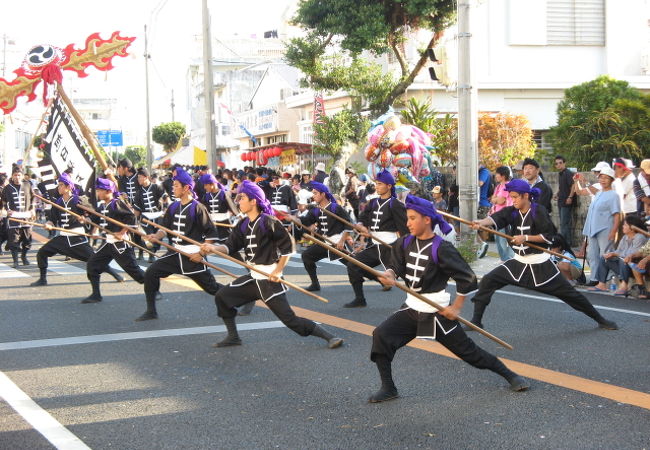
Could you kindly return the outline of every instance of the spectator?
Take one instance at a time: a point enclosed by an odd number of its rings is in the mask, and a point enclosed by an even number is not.
[[[582,234],[590,240],[587,247],[587,257],[591,270],[590,280],[587,286],[594,286],[598,284],[596,277],[600,258],[609,245],[614,242],[620,221],[620,202],[618,196],[612,187],[615,177],[614,170],[610,168],[603,168],[598,178],[601,185],[601,189],[595,196],[589,207]]]
[[[615,158],[612,165],[615,172],[616,178],[613,186],[620,199],[622,212],[626,215],[637,213],[637,209],[636,198],[634,194],[634,182],[635,178],[631,169],[635,167],[630,160],[623,158]]]
[[[566,257],[562,259],[554,255],[550,259],[555,263],[558,269],[571,285],[575,286],[583,275],[582,267],[580,263],[577,259],[570,246],[561,234],[556,234],[553,238],[551,246],[551,250]]]
[[[631,270],[637,284],[632,287],[631,291],[636,293],[637,298],[642,299],[648,299],[648,293],[645,285],[645,281],[644,277],[648,276],[650,265],[650,238],[644,246],[635,253],[629,256],[628,257]],[[632,261],[637,261],[636,263]]]
[[[591,184],[587,182],[582,174],[574,174],[575,188],[575,192],[579,195],[587,196],[588,195],[593,199],[594,195],[601,190],[600,183]],[[595,167],[591,169],[592,172],[597,178],[603,168],[611,168],[608,163],[604,161],[599,161]]]
[[[356,174],[352,168],[348,167],[345,171],[345,175],[348,177],[348,181],[345,187],[344,194],[346,199],[349,203],[356,219],[359,215],[359,198],[357,193],[359,181]]]
[[[324,162],[320,162],[316,165],[315,170],[314,181],[321,183],[325,183],[324,182],[327,177],[327,175],[325,171],[325,164]]]
[[[519,178],[523,178],[523,161],[524,160],[520,161],[512,167],[512,178],[514,179]]]
[[[502,166],[495,169],[495,178],[496,184],[493,195],[490,200],[492,204],[492,208],[490,210],[490,216],[505,207],[514,205],[509,193],[505,189],[505,185],[511,179],[509,167]],[[503,237],[495,235],[495,241],[501,262],[504,262],[513,257],[514,253],[507,240]],[[499,232],[506,233],[506,229],[500,229]]]
[[[626,216],[623,226],[623,231],[624,235],[617,246],[616,250],[604,253],[599,262],[596,277],[598,284],[588,290],[593,291],[607,291],[606,279],[609,269],[619,276],[620,284],[613,295],[628,297],[628,280],[632,274],[629,264],[631,260],[630,256],[638,252],[643,246],[647,240],[645,236],[635,231],[632,226],[637,227],[645,231],[645,226],[640,218],[634,215]]]
[[[557,194],[555,198],[557,201],[560,223],[559,231],[569,245],[573,245],[572,221],[574,208],[577,204],[577,197],[574,190],[574,172],[570,170],[566,167],[566,159],[560,155],[555,156],[555,168],[558,172],[559,180],[559,186]]]
[[[536,188],[540,189],[541,193],[536,203],[543,205],[547,210],[550,215],[552,208],[551,201],[553,193],[551,187],[540,177],[540,167],[538,162],[534,159],[530,158],[526,158],[523,163],[523,177],[529,184],[531,188]]]
[[[490,187],[492,183],[492,177],[488,169],[484,165],[480,165],[478,173],[479,195],[479,201],[477,213],[477,217],[479,220],[487,217],[489,213],[491,205],[489,200],[490,192]],[[482,258],[486,255],[488,248],[488,243],[486,242],[488,238],[488,233],[479,231],[478,235],[481,241],[479,249],[477,253],[478,258]]]
[[[302,190],[303,189],[308,189],[310,188],[309,184],[311,181],[311,175],[309,171],[304,169],[301,173],[302,177],[300,185]]]
[[[650,205],[650,159],[644,159],[640,165],[641,170],[638,175],[636,180],[634,182],[634,193],[637,200],[637,208],[640,213],[643,213],[646,206]]]
[[[432,190],[433,203],[436,210],[446,212],[447,210],[447,202],[444,200],[441,186],[435,186]]]

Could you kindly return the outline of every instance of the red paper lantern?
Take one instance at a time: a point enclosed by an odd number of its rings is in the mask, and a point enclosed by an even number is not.
[[[272,149],[268,148],[270,149],[266,149],[264,154],[267,159],[271,157],[272,157]]]
[[[247,161],[252,161],[254,160],[254,156],[255,156],[254,152],[247,152]]]
[[[276,147],[274,153],[274,154],[276,157],[281,155],[282,151],[283,150],[279,147]]]
[[[242,153],[241,156],[240,155],[242,161],[246,161],[247,155],[246,153]]]

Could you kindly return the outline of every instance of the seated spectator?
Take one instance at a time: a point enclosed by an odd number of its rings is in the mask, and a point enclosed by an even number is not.
[[[447,202],[444,200],[442,191],[441,186],[436,186],[432,189],[432,193],[433,203],[435,208],[440,211],[447,212]]]
[[[551,260],[555,263],[562,275],[568,280],[570,284],[574,286],[579,283],[580,279],[584,277],[582,266],[577,259],[570,246],[561,234],[556,234],[553,238],[551,246],[551,250],[568,258],[561,259],[555,255],[551,256]]]
[[[650,159],[644,159],[640,165],[641,169],[637,177],[634,181],[633,189],[638,205],[638,211],[644,215],[645,215],[645,210],[650,204]]]
[[[633,254],[628,256],[626,260],[629,264],[636,283],[630,290],[631,294],[640,299],[648,299],[648,293],[645,284],[650,272],[650,239],[648,239],[643,247]]]
[[[645,236],[635,231],[632,226],[637,227],[645,231],[645,226],[640,218],[632,215],[626,217],[623,226],[623,231],[624,235],[617,247],[616,250],[604,253],[600,259],[596,275],[597,285],[589,289],[591,291],[607,291],[606,278],[609,270],[613,271],[620,279],[620,283],[614,294],[618,296],[628,296],[628,280],[632,274],[629,264],[632,261],[628,257],[638,252],[643,246],[647,240]]]
[[[600,259],[605,251],[615,240],[620,221],[620,201],[618,196],[612,187],[615,177],[614,170],[610,168],[603,168],[600,173],[598,179],[602,189],[595,195],[589,206],[583,229],[583,235],[588,238],[587,257],[591,271],[590,280],[587,286],[596,286],[598,283],[596,276]]]

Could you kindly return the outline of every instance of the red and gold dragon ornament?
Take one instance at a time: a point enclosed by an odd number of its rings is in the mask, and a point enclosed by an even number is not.
[[[62,81],[62,70],[68,70],[76,72],[79,77],[87,77],[86,69],[91,66],[101,71],[107,71],[113,68],[112,59],[117,56],[124,57],[128,55],[127,50],[136,37],[123,37],[119,35],[119,31],[115,31],[108,40],[103,40],[97,32],[86,38],[85,49],[75,49],[73,43],[63,49],[49,45],[37,45],[28,52],[20,68],[14,71],[15,77],[11,82],[0,77],[0,108],[4,114],[8,114],[16,108],[18,98],[25,95],[29,103],[37,97],[36,90],[39,83],[43,80],[43,101],[47,105],[48,86]]]

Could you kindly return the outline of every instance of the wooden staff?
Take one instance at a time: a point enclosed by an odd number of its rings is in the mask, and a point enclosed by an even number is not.
[[[143,237],[148,236],[145,232],[134,226],[130,226],[91,209],[78,205],[82,209],[108,221],[112,223],[130,230],[135,233]],[[189,258],[191,257],[191,254],[181,250],[161,240],[155,238],[150,240],[166,248]],[[225,274],[234,278],[238,278],[236,275],[226,270],[205,262],[204,265],[211,267]],[[143,219],[150,223],[156,225],[156,223]]]
[[[650,233],[636,226],[632,225],[631,228],[633,230],[636,232],[640,233],[647,237],[650,237]]]
[[[377,277],[383,277],[383,273],[376,270],[341,252],[337,249],[333,248],[309,235],[308,238],[316,244],[328,249],[368,272]],[[514,348],[511,345],[463,318],[458,316],[456,320],[489,338],[503,346],[511,350]],[[444,308],[434,301],[430,300],[419,293],[411,289],[402,283],[396,282],[395,286],[407,293],[415,297],[440,311],[444,309]]]
[[[287,219],[291,222],[304,230],[308,233],[328,243],[332,246],[336,246],[338,244],[326,236],[320,234],[312,230],[307,226],[303,224],[298,220],[294,218],[290,215],[281,211],[272,208],[274,212],[279,213],[282,217]]]
[[[201,243],[171,230],[154,222],[150,221],[145,218],[143,221],[162,230],[171,235],[179,238],[191,244],[200,246]],[[268,277],[269,274],[253,266],[230,256],[222,252],[214,250],[214,252],[219,256],[230,261],[238,264],[252,271],[259,273]],[[279,278],[279,282],[287,286],[323,302],[329,303],[328,300],[304,289],[291,282]],[[211,267],[216,267],[206,262],[205,264]]]
[[[220,227],[234,228],[234,225],[230,224],[228,224],[217,222],[213,222],[214,225]]]
[[[85,217],[65,208],[60,205],[45,198],[37,194],[33,194],[34,196],[51,205],[77,218],[82,222],[86,222],[87,219]],[[136,247],[153,256],[155,256],[154,253],[139,245],[123,237],[122,240]],[[108,234],[113,234],[113,232],[95,223],[91,224],[96,227],[100,230],[105,232]],[[77,204],[77,206],[84,210],[88,211],[88,209],[81,206],[82,205]],[[89,211],[91,211],[95,213],[94,209]]]
[[[553,251],[540,246],[534,244],[528,241],[525,241],[527,246],[544,252],[563,259],[571,261],[577,261],[576,259]],[[436,210],[439,214],[449,219],[456,220],[460,222],[468,225],[472,227],[476,225],[476,223],[453,215],[439,210]],[[485,226],[479,225],[479,229],[493,234],[504,238],[510,242],[514,237]]]
[[[330,216],[351,227],[355,230],[357,226],[333,213],[325,208],[318,207],[321,211],[325,212],[326,215]],[[370,232],[366,233],[359,233],[364,236],[372,239],[378,243],[387,247],[392,248],[392,245],[385,242],[378,238]]]
[[[84,236],[90,238],[106,239],[105,237],[99,236],[94,236],[86,233],[73,231],[71,230],[54,226],[47,226],[46,224],[42,224],[35,222],[27,221],[9,217],[9,220],[20,223],[29,225],[34,226],[45,228],[49,230],[53,230],[60,231],[80,236]]]

